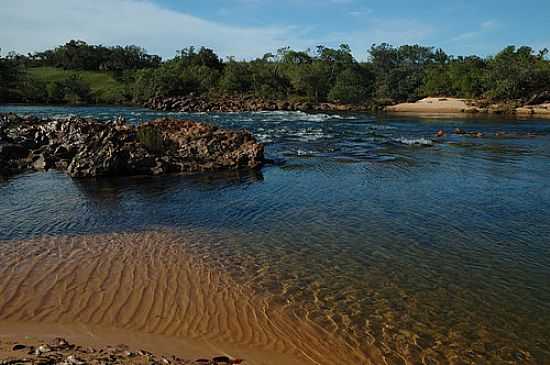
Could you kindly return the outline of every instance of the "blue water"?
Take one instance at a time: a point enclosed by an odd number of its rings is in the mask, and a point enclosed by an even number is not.
[[[81,108],[4,106],[0,111],[53,116],[72,114],[108,120],[122,114],[133,124],[163,116],[206,121],[228,128],[246,128],[265,144],[267,157],[274,161],[258,172],[249,171],[183,176],[74,180],[60,172],[28,173],[0,182],[0,240],[8,241],[42,235],[68,234],[157,229],[174,229],[196,238],[193,248],[275,301],[289,305],[297,315],[305,316],[355,342],[379,345],[391,365],[403,363],[403,358],[416,363],[483,363],[550,363],[550,122],[542,120],[394,117],[353,114],[337,115],[293,113],[178,114],[153,112],[142,109],[113,107]],[[484,133],[482,138],[450,134],[440,139],[433,136],[440,128],[450,133],[456,128]]]

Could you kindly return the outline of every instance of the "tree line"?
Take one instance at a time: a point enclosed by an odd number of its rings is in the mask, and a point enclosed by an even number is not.
[[[321,46],[303,51],[284,48],[252,60],[222,59],[212,49],[188,47],[179,51],[175,57],[164,61],[158,56],[149,54],[138,46],[110,47],[89,45],[81,41],[73,41],[54,49],[27,55],[10,54],[0,58],[0,101],[49,102],[94,102],[94,85],[82,78],[83,72],[108,73],[119,86],[111,101],[117,103],[141,103],[158,96],[206,95],[214,97],[225,95],[248,95],[270,99],[301,99],[313,102],[332,101],[351,103],[373,102],[381,104],[415,100],[427,96],[442,96],[468,98],[485,98],[496,101],[527,99],[533,95],[548,90],[550,83],[550,62],[547,57],[548,50],[537,51],[530,47],[508,47],[491,57],[449,55],[441,49],[416,45],[393,46],[385,43],[373,45],[368,51],[367,61],[358,61],[352,54],[350,47],[344,44],[337,48]],[[33,69],[38,69],[53,68],[71,71],[66,78],[49,81],[38,80],[28,72]]]

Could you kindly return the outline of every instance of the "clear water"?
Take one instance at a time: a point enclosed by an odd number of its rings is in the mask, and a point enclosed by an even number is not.
[[[109,120],[121,114],[134,124],[166,115],[211,122],[224,127],[250,129],[266,146],[267,157],[275,161],[260,172],[218,173],[209,175],[73,180],[58,172],[23,174],[0,183],[0,242],[47,234],[73,234],[165,228],[180,230],[194,239],[193,249],[276,302],[340,335],[366,351],[373,345],[383,353],[388,364],[421,363],[485,364],[550,363],[550,122],[533,120],[392,118],[364,115],[309,115],[300,113],[173,114],[130,108],[4,107],[0,110],[53,116],[72,114]],[[450,135],[436,142],[433,136],[438,129],[452,131],[455,127],[484,132],[485,138]]]

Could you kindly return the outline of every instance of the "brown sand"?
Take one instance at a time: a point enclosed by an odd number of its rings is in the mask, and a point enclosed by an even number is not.
[[[246,359],[249,364],[381,364],[377,349],[372,349],[370,357],[308,321],[292,317],[283,309],[254,294],[247,288],[240,286],[223,273],[214,270],[186,252],[183,236],[165,232],[147,232],[65,237],[43,237],[28,241],[0,242],[0,338],[14,338],[31,335],[45,338],[62,337],[85,344],[123,344],[157,353],[165,353],[192,358],[225,355]]]
[[[456,114],[495,113],[500,113],[503,109],[498,105],[491,105],[484,107],[479,106],[480,102],[469,99],[448,98],[442,97],[443,98],[428,97],[413,103],[402,103],[395,105],[386,107],[384,111],[393,113],[433,115],[444,114]],[[524,117],[530,116],[550,117],[550,103],[538,105],[527,106],[511,109],[509,113]]]
[[[468,105],[469,101],[465,99],[449,98],[434,98],[430,97],[418,101],[414,103],[403,103],[387,107],[386,111],[390,112],[411,113],[456,113],[473,112],[478,109],[474,106]]]

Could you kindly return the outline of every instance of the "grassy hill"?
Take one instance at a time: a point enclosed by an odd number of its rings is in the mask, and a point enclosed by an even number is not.
[[[128,98],[126,95],[126,85],[122,82],[116,80],[111,72],[85,71],[65,70],[60,68],[48,67],[27,68],[27,73],[31,79],[47,84],[47,85],[69,79],[75,75],[82,81],[89,86],[92,93],[92,101],[98,104],[118,104],[126,102]]]

